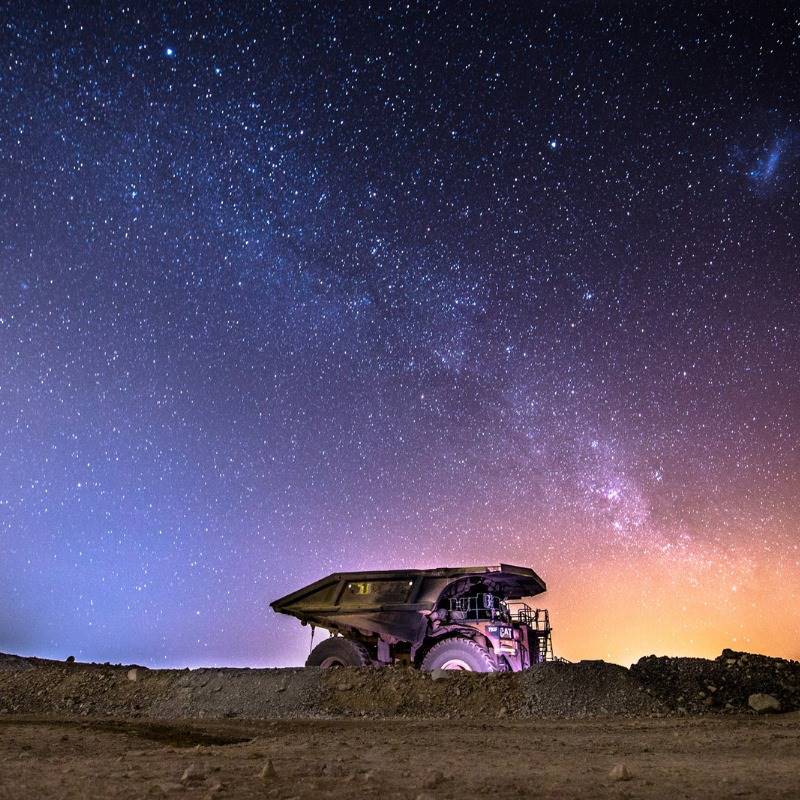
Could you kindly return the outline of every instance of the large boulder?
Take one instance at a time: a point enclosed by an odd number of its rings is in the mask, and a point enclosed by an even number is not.
[[[779,700],[770,694],[760,693],[753,693],[748,698],[748,706],[758,713],[773,713],[781,711],[781,704]]]

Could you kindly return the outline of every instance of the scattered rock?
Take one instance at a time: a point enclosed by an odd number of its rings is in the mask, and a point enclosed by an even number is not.
[[[185,786],[195,785],[204,781],[206,777],[205,771],[196,765],[192,764],[185,769],[179,782]]]
[[[760,693],[753,693],[748,698],[748,706],[758,713],[772,713],[781,711],[781,704],[779,700],[770,694]]]
[[[259,774],[259,778],[266,783],[277,777],[277,773],[274,767],[272,760],[268,759],[266,763],[263,767]]]
[[[445,777],[441,771],[435,771],[423,782],[423,788],[428,789],[433,789],[437,787],[445,781]]]
[[[609,773],[609,779],[616,781],[627,781],[632,779],[632,775],[627,766],[623,763],[618,763],[612,767]]]

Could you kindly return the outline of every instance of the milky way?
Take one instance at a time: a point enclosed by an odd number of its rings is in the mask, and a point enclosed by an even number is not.
[[[0,650],[154,664],[289,664],[304,659],[308,633],[269,612],[267,602],[333,570],[508,562],[530,565],[545,577],[559,655],[628,661],[648,652],[713,655],[727,645],[800,658],[800,388],[799,166],[791,156],[800,122],[799,17],[795,10],[608,4],[357,4],[178,5],[18,4],[3,15],[0,88]]]

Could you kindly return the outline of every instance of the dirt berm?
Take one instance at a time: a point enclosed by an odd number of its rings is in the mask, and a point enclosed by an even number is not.
[[[0,654],[0,714],[43,714],[140,717],[152,719],[223,718],[261,719],[363,716],[367,717],[560,718],[612,715],[638,716],[677,713],[727,713],[749,711],[749,699],[755,694],[772,696],[781,711],[800,709],[800,663],[729,651],[714,660],[646,657],[629,669],[599,661],[548,663],[522,673],[478,674],[453,672],[428,674],[406,669],[230,669],[152,670],[140,667],[51,661]]]

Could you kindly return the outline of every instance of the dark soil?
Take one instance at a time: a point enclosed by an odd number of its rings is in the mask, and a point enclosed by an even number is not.
[[[741,715],[686,716],[651,719],[616,717],[551,720],[476,719],[472,720],[414,719],[353,719],[254,721],[233,720],[158,724],[155,736],[144,733],[152,724],[139,722],[128,730],[108,726],[104,721],[8,717],[0,724],[0,800],[144,800],[170,798],[189,800],[375,800],[462,800],[466,798],[536,798],[540,800],[602,799],[673,800],[677,798],[795,800],[800,772],[800,720],[795,713],[761,717]],[[239,739],[239,743],[184,745],[189,730],[206,741]]]

